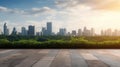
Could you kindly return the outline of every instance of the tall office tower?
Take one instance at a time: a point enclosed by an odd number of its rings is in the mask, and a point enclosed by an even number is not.
[[[82,30],[80,29],[78,29],[78,36],[82,36]]]
[[[83,33],[82,32],[83,36],[87,36],[87,28],[85,27],[84,26]]]
[[[93,36],[94,30],[95,29],[88,30],[87,27],[84,27],[82,35],[85,36],[91,36],[91,33]]]
[[[9,29],[7,29],[7,35],[9,35]]]
[[[62,36],[65,36],[66,34],[66,29],[65,28],[61,28],[60,30],[59,28],[59,33],[58,34]]]
[[[28,35],[30,36],[34,36],[35,34],[35,26],[30,25],[28,28]]]
[[[47,35],[52,35],[52,23],[51,22],[47,22]]]
[[[42,34],[40,35],[47,35],[47,31],[45,27],[42,27]]]
[[[25,27],[22,27],[21,30],[21,35],[26,36],[27,35],[27,31]]]
[[[76,30],[72,30],[72,36],[76,36]]]
[[[12,31],[11,35],[17,35],[17,32],[15,26]]]
[[[93,28],[91,28],[90,32],[90,36],[95,36],[95,29]]]
[[[3,34],[5,35],[9,35],[9,30],[7,28],[6,22],[3,27]]]
[[[86,32],[87,31],[87,27],[84,27],[84,30],[82,31]]]

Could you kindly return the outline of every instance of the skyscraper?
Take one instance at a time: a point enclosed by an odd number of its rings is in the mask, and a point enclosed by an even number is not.
[[[14,27],[12,32],[11,35],[17,35],[17,32],[15,27]]]
[[[21,30],[21,35],[26,36],[27,35],[27,31],[25,27],[22,27]]]
[[[72,36],[76,36],[76,30],[72,30]]]
[[[30,25],[28,28],[28,35],[30,36],[34,36],[35,34],[35,26]]]
[[[90,35],[91,36],[95,36],[95,32],[94,28],[91,28]]]
[[[78,29],[78,36],[82,36],[82,30],[80,29]]]
[[[6,22],[3,27],[3,34],[5,35],[9,35],[9,31],[7,27]]]
[[[61,28],[60,30],[59,28],[59,33],[58,34],[62,36],[65,36],[66,34],[66,29],[65,28]]]
[[[94,32],[93,28],[92,30],[88,30],[87,27],[84,27],[82,35],[85,36],[91,36],[91,31]]]
[[[83,31],[82,35],[83,33],[83,36],[87,36],[87,27],[84,27]]]
[[[52,35],[52,23],[51,22],[47,22],[47,35]]]
[[[42,27],[42,34],[43,36],[47,35],[47,31],[45,27]]]

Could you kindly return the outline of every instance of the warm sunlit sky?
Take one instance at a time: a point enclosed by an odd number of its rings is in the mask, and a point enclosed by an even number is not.
[[[36,27],[36,31],[40,31],[43,25],[44,26],[45,26],[47,21],[49,21],[53,22],[53,31],[56,32],[57,32],[60,27],[64,27],[67,28],[68,31],[74,30],[75,29],[76,30],[85,26],[86,26],[89,28],[93,27],[94,29],[95,27],[96,32],[100,31],[102,29],[112,28],[113,29],[119,29],[120,31],[120,0],[0,0],[0,29],[1,31],[4,23],[5,22],[7,22],[8,28],[10,28],[10,32],[14,26],[17,27],[17,30],[20,31],[21,27],[24,26],[27,28],[28,25],[35,25]]]

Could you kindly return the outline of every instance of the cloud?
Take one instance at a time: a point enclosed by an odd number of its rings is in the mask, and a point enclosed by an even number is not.
[[[37,16],[45,14],[47,14],[45,15],[55,13],[55,10],[48,7],[37,8],[33,8],[29,10],[25,10],[11,9],[6,7],[0,6],[0,12],[7,13],[8,13],[12,14],[10,13],[15,14],[27,15],[32,16]]]
[[[7,13],[16,13],[17,14],[25,12],[22,10],[14,9],[10,9],[6,7],[0,6],[0,12]]]
[[[44,7],[42,8],[33,8],[30,10],[26,11],[23,13],[21,14],[26,15],[31,15],[38,16],[42,14],[47,14],[45,15],[55,13],[55,10],[48,7]]]
[[[94,10],[112,10],[117,11],[115,10],[120,10],[120,6],[119,8],[120,4],[120,0],[58,0],[54,3],[56,3],[57,7],[64,8],[73,8],[79,5],[83,5],[87,7],[90,7]],[[80,8],[81,8],[81,7],[80,6]]]
[[[55,1],[56,6],[62,8],[66,8],[73,7],[77,5],[78,5],[79,1],[77,0],[59,0]]]
[[[0,12],[5,12],[9,10],[5,7],[0,6]]]

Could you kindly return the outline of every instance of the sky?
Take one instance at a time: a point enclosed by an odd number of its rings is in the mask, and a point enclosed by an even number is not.
[[[36,31],[37,32],[41,31],[42,26],[43,27],[46,27],[46,23],[48,22],[52,22],[53,26],[53,32],[58,32],[59,30],[59,28],[65,28],[68,30],[66,31],[76,30],[80,28],[83,29],[84,25],[85,26],[89,29],[93,27],[96,31],[97,33],[101,31],[99,30],[111,28],[113,29],[117,29],[120,30],[120,0],[0,0],[0,31],[3,31],[3,24],[6,22],[11,32],[12,30],[13,29],[11,28],[16,27],[19,32],[21,31],[21,27],[25,27],[28,28],[28,25],[35,25]]]

